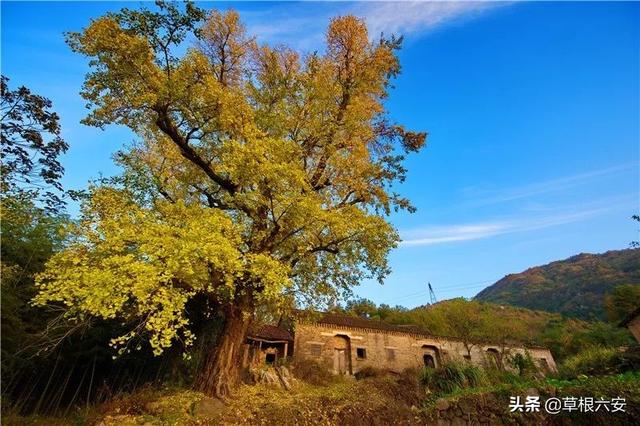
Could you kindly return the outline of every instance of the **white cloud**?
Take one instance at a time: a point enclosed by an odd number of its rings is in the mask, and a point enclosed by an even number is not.
[[[367,23],[370,35],[375,39],[380,33],[401,35],[425,33],[443,25],[464,18],[475,17],[488,10],[508,4],[507,2],[482,1],[416,1],[382,2],[375,1],[371,2],[349,3],[332,2],[322,3],[321,7],[316,4],[302,3],[258,11],[242,12],[250,34],[256,35],[259,41],[274,43],[284,43],[303,50],[321,49],[327,25],[332,17],[350,14],[363,18]]]
[[[451,22],[464,18],[475,17],[488,10],[505,5],[505,2],[472,1],[403,1],[399,2],[370,2],[365,5],[357,7],[353,10],[354,14],[363,17],[367,23],[371,35],[376,36],[381,33],[408,34],[424,33]]]
[[[402,239],[401,246],[425,246],[446,243],[468,241],[488,238],[511,233],[530,231],[577,222],[606,213],[624,206],[624,201],[629,201],[629,197],[624,197],[624,199],[608,200],[599,207],[584,208],[565,213],[559,213],[554,215],[506,219],[481,223],[459,224],[429,227],[401,232]]]
[[[485,238],[508,232],[511,225],[508,223],[480,223],[476,224],[463,224],[432,227],[406,233],[411,236],[403,237],[401,244],[404,246],[419,246],[473,240]]]

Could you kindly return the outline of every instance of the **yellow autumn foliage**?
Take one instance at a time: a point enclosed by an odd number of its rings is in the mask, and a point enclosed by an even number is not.
[[[388,272],[387,255],[400,239],[386,217],[394,209],[412,209],[408,201],[395,193],[393,186],[404,179],[403,156],[422,147],[426,134],[410,132],[389,120],[383,104],[390,81],[400,70],[396,53],[401,41],[394,38],[371,41],[363,22],[352,15],[331,20],[327,33],[325,53],[302,55],[288,48],[262,45],[248,35],[237,13],[212,11],[206,16],[189,2],[182,11],[176,3],[162,3],[158,12],[124,9],[93,20],[83,31],[67,35],[71,49],[91,59],[82,94],[91,109],[84,123],[100,127],[111,124],[126,125],[139,136],[138,141],[115,156],[124,173],[92,189],[78,225],[69,230],[69,246],[52,258],[46,271],[37,278],[41,290],[36,304],[63,303],[69,317],[95,316],[107,319],[117,318],[135,326],[113,342],[124,349],[139,337],[146,337],[157,354],[179,340],[189,345],[193,339],[185,309],[191,298],[203,296],[224,313],[231,307],[250,316],[259,308],[281,311],[291,307],[330,304],[367,276],[381,280]]]

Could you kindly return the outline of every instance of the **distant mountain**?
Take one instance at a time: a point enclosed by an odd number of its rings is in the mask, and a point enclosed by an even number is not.
[[[640,284],[640,249],[626,249],[628,250],[609,251],[602,254],[580,254],[561,261],[557,261],[541,266],[531,268],[521,273],[508,275],[476,295],[475,300],[506,304],[532,309],[560,313],[568,316],[587,320],[596,319],[606,319],[603,304],[605,295],[613,290],[616,286],[624,284]]]

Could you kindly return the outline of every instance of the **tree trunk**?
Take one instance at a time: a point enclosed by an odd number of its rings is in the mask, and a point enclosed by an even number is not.
[[[240,376],[240,368],[243,345],[251,320],[243,316],[242,309],[232,306],[225,310],[225,322],[214,347],[210,350],[206,357],[205,363],[196,381],[196,389],[208,395],[222,398],[228,396],[231,390],[238,384]]]

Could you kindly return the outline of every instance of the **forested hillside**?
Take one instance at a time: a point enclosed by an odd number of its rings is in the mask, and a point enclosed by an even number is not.
[[[605,300],[608,295],[613,294],[616,287],[623,285],[640,285],[640,248],[612,251],[601,254],[580,254],[561,261],[552,262],[546,265],[531,268],[521,273],[508,275],[482,291],[476,296],[476,300],[513,305],[533,309],[560,313],[567,316],[583,319],[606,319]]]

